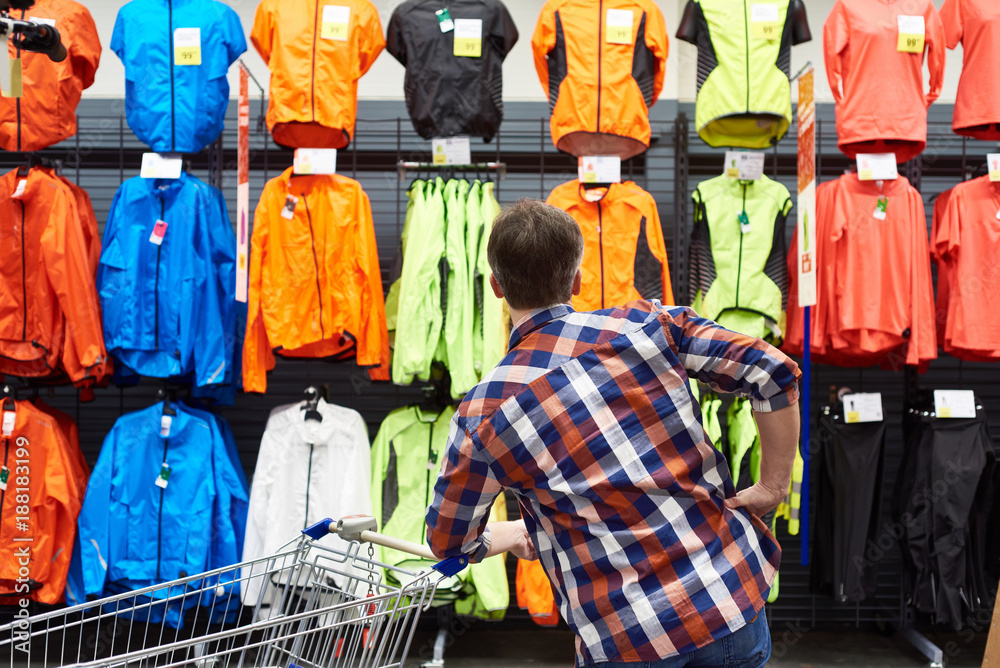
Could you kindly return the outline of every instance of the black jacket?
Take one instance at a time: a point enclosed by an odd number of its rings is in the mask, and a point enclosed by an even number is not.
[[[480,136],[488,143],[496,133],[503,118],[502,87],[502,62],[518,40],[518,32],[505,6],[498,0],[454,0],[444,3],[439,0],[408,0],[395,9],[388,27],[387,49],[406,69],[404,88],[406,104],[415,129],[424,139],[462,135]],[[446,6],[452,19],[478,19],[482,21],[482,41],[481,58],[454,56],[454,29],[443,34],[436,12]]]

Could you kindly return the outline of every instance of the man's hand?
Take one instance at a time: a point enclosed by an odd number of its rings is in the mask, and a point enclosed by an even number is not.
[[[538,558],[523,520],[509,522],[491,522],[488,526],[490,532],[491,546],[487,554],[487,558],[491,556],[508,552],[519,558],[532,561]]]
[[[725,506],[731,510],[743,507],[758,517],[762,517],[777,507],[783,500],[787,494],[787,489],[783,491],[766,486],[762,481],[725,500]]]
[[[726,500],[726,506],[731,509],[743,507],[761,518],[779,505],[788,493],[800,432],[800,409],[797,403],[777,411],[766,413],[754,413],[760,439],[761,456],[760,478],[758,482],[749,488]]]

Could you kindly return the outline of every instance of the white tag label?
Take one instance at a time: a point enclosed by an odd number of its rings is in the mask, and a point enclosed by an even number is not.
[[[746,181],[759,180],[763,175],[765,158],[765,154],[761,152],[727,151],[726,156],[726,176]]]
[[[55,28],[57,27],[56,21],[55,19],[38,17],[31,16],[28,20],[35,23]]]
[[[779,21],[779,13],[777,4],[761,4],[755,3],[751,5],[751,19],[753,23],[769,23]]]
[[[634,16],[632,10],[612,9],[608,9],[606,16],[606,28],[605,33],[607,42],[613,44],[631,44]]]
[[[151,153],[144,153],[142,159],[142,164],[140,174],[141,178],[148,179],[179,179],[184,165],[181,156],[166,155]]]
[[[606,183],[621,183],[621,158],[617,156],[586,156],[578,158],[578,178],[580,182],[585,184]]]
[[[903,15],[897,17],[899,33],[906,35],[912,35],[925,36],[926,33],[924,16],[920,15],[915,16]]]
[[[471,165],[471,145],[469,136],[457,136],[446,138],[432,138],[433,165]]]
[[[976,418],[976,404],[974,391],[969,390],[934,390],[935,410],[938,418]]]
[[[295,209],[299,200],[298,198],[289,194],[286,197],[286,201],[281,213],[282,218],[293,221]]]
[[[883,421],[882,393],[861,393],[859,394],[848,394],[843,397],[844,413],[845,421],[849,424],[876,422]]]
[[[454,45],[453,54],[458,57],[481,57],[482,51],[482,19],[454,19]]]
[[[894,153],[884,153],[882,154],[858,154],[856,159],[857,163],[858,176],[861,181],[886,180],[896,180],[898,176],[896,157]]]
[[[8,411],[3,411],[2,428],[2,436],[11,436],[15,427],[16,415],[15,411]]]
[[[987,155],[989,178],[991,182],[1000,182],[1000,153],[991,153]]]
[[[14,199],[18,199],[22,197],[26,189],[27,183],[27,179],[20,179],[18,183],[14,192],[11,196]]]
[[[350,6],[325,5],[323,9],[323,14],[321,32],[321,37],[325,39],[339,41],[348,41],[350,18]]]
[[[311,149],[301,148],[295,150],[294,159],[294,173],[298,175],[329,175],[336,174],[337,162],[337,149]]]
[[[163,437],[169,437],[173,418],[169,415],[161,415],[160,435]]]
[[[177,66],[198,66],[202,64],[201,51],[201,39],[200,28],[177,28],[174,32],[174,64]]]

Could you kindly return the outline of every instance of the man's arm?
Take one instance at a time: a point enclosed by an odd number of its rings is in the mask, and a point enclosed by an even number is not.
[[[792,405],[770,413],[754,413],[761,444],[761,465],[759,482],[726,500],[726,505],[731,509],[744,507],[758,516],[762,516],[777,507],[787,495],[792,474],[796,450],[798,446],[800,425],[799,406]]]

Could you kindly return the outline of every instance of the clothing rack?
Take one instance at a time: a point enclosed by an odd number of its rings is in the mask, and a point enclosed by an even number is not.
[[[499,162],[476,163],[465,165],[446,165],[424,162],[398,161],[397,166],[400,180],[405,182],[408,172],[415,171],[441,172],[451,178],[457,173],[474,172],[496,172],[500,181],[505,180],[507,175],[507,163]]]

